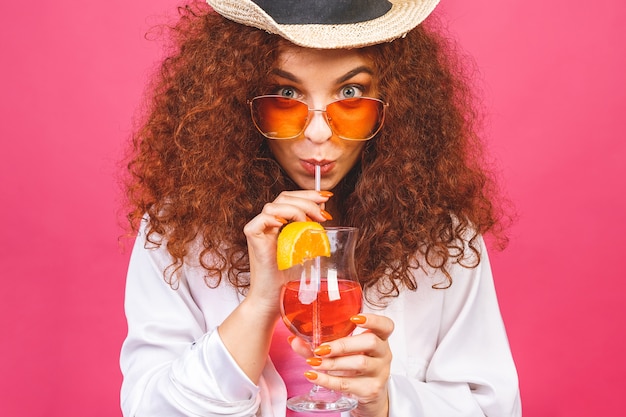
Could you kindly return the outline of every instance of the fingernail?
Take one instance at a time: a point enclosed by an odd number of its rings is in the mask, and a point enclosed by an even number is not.
[[[291,344],[293,340],[294,340],[296,336],[292,335],[288,337],[287,340],[289,344]]]
[[[334,194],[330,191],[319,191],[319,194],[320,196],[329,198],[333,196]]]
[[[306,221],[310,222],[313,220],[308,216],[306,216]]]
[[[364,324],[366,321],[366,317],[365,317],[361,315],[355,315],[350,318],[350,321],[355,324],[359,325],[360,324]]]
[[[289,221],[281,217],[275,216],[275,219],[281,223],[283,224],[287,224],[288,222]]]
[[[318,347],[314,350],[314,353],[318,356],[323,356],[328,355],[331,351],[330,347],[327,345],[323,345]]]
[[[306,361],[310,366],[317,366],[321,365],[322,361],[322,359],[321,358],[313,357],[311,358],[307,358]]]
[[[306,371],[305,373],[304,371],[304,376],[309,380],[316,380],[318,376],[317,373],[316,373],[312,371]]]
[[[327,220],[332,220],[332,215],[325,210],[322,209],[321,211],[321,215]]]

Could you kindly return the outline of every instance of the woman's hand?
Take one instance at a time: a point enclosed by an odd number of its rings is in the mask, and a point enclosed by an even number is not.
[[[250,288],[247,296],[229,315],[217,329],[225,346],[242,370],[253,382],[258,383],[266,361],[274,328],[280,311],[279,300],[283,278],[276,264],[276,255],[277,237],[281,226],[290,220],[306,220],[307,216],[316,221],[324,221],[325,217],[318,204],[326,202],[332,193],[310,191],[301,191],[283,192],[272,202],[265,205],[262,211],[243,228],[247,239],[250,263]]]
[[[272,202],[265,204],[261,213],[251,220],[243,229],[247,240],[250,263],[250,291],[247,298],[256,299],[261,305],[266,304],[268,308],[278,312],[278,298],[282,284],[282,277],[277,268],[276,257],[277,237],[281,227],[289,221],[302,221],[311,220],[322,222],[329,219],[329,214],[321,209],[319,205],[328,201],[332,193],[325,191],[300,190],[283,192]]]
[[[392,354],[387,340],[393,331],[394,325],[392,320],[383,316],[371,314],[361,314],[352,317],[352,321],[365,331],[360,334],[346,337],[325,343],[315,350],[316,357],[308,357],[307,362],[312,366],[313,371],[307,372],[305,376],[317,384],[332,390],[350,393],[356,396],[359,401],[358,408],[351,412],[353,416],[366,417],[388,417],[388,398],[387,383],[390,373]],[[302,355],[310,356],[310,352],[302,340],[297,338],[292,340],[292,348]]]

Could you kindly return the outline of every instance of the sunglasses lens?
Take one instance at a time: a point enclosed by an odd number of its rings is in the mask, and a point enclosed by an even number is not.
[[[251,104],[252,114],[253,121],[261,133],[268,138],[279,139],[288,139],[297,137],[303,131],[308,115],[308,108],[306,104],[294,99],[282,97],[266,96],[254,98]]]
[[[334,132],[339,136],[345,139],[360,140],[366,140],[372,138],[380,129],[382,125],[384,116],[384,105],[381,101],[370,98],[353,98],[339,100],[328,105],[326,110],[328,118]]]

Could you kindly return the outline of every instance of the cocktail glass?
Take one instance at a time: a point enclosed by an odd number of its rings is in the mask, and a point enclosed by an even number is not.
[[[291,332],[305,340],[313,350],[323,343],[350,335],[355,328],[354,324],[350,321],[350,317],[360,312],[362,307],[362,292],[357,275],[354,260],[354,253],[358,229],[351,227],[329,227],[324,230],[311,230],[310,233],[327,233],[330,245],[330,256],[313,258],[286,270],[290,280],[283,285],[281,296],[281,315],[284,322]],[[299,412],[340,412],[352,410],[357,406],[357,399],[314,384],[309,393],[288,399],[287,408]]]

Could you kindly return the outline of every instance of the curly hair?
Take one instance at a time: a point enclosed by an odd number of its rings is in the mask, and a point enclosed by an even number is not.
[[[176,271],[191,253],[190,244],[198,238],[203,242],[198,261],[207,271],[206,285],[217,285],[224,276],[243,293],[249,287],[249,270],[244,225],[262,210],[264,204],[276,198],[280,192],[298,188],[273,158],[265,139],[257,132],[250,119],[247,99],[266,92],[260,90],[269,83],[270,74],[285,41],[277,36],[224,19],[201,2],[180,9],[180,20],[170,28],[174,47],[150,86],[149,107],[134,137],[127,189],[130,207],[128,217],[135,231],[144,215],[149,215],[148,242],[164,244],[174,260],[165,277],[174,286]],[[338,186],[337,198],[344,224],[361,229],[356,258],[362,285],[366,290],[375,289],[382,298],[397,296],[402,288],[417,289],[417,284],[410,270],[427,266],[442,270],[447,280],[435,285],[444,289],[453,283],[447,267],[452,261],[473,268],[480,260],[478,237],[495,229],[499,222],[495,182],[487,170],[479,136],[474,94],[463,67],[450,42],[422,23],[403,39],[362,49],[374,64],[381,98],[390,104],[382,132],[366,144],[361,161]]]

